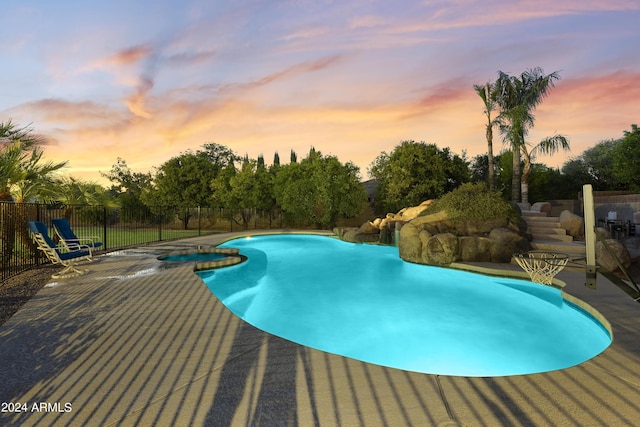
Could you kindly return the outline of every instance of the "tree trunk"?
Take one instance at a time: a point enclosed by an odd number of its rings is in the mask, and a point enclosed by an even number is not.
[[[488,147],[488,176],[489,188],[492,192],[493,191],[495,187],[494,180],[494,159],[492,149],[492,144],[493,143],[489,142]]]
[[[521,181],[521,198],[523,203],[529,203],[528,196],[528,178],[531,168],[531,158],[529,153],[523,145],[522,149],[523,161],[524,164],[522,172]]]
[[[520,199],[520,172],[521,174],[520,167],[520,153],[519,148],[513,146],[512,150],[513,156],[513,163],[512,186],[512,198],[511,196],[512,201],[517,203]]]
[[[494,181],[494,161],[492,143],[493,135],[491,121],[488,126],[486,134],[488,149],[488,177],[489,188],[492,192],[495,186]]]
[[[528,203],[528,185],[523,176],[523,179],[521,183],[521,195],[522,203]]]

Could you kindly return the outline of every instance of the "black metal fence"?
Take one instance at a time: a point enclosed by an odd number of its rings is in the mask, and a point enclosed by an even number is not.
[[[0,202],[0,246],[2,250],[0,265],[0,283],[19,273],[47,261],[36,248],[29,234],[28,221],[41,221],[49,227],[51,237],[56,238],[50,224],[53,218],[66,218],[78,236],[92,236],[102,243],[101,251],[109,251],[147,243],[190,237],[219,232],[227,232],[245,229],[261,229],[282,228],[282,215],[279,210],[235,209],[205,207],[183,208],[157,207],[150,208],[144,207],[129,209],[117,207],[90,205],[37,204]]]

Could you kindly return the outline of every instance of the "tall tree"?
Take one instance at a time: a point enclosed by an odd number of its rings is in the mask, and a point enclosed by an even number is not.
[[[396,212],[403,208],[416,205],[428,199],[434,199],[456,188],[461,184],[469,181],[471,177],[468,163],[465,158],[452,153],[448,148],[440,149],[434,144],[427,144],[423,142],[403,141],[390,154],[383,152],[371,163],[369,170],[370,175],[379,181],[375,196],[376,209],[379,213]]]
[[[631,131],[624,131],[624,136],[617,145],[613,154],[614,166],[614,175],[625,187],[636,191],[640,191],[640,128],[635,124],[631,124]]]
[[[343,165],[335,156],[323,156],[319,151],[310,150],[309,156],[300,162],[294,162],[281,167],[276,175],[274,188],[277,202],[282,209],[286,219],[298,223],[313,225],[317,228],[329,228],[334,227],[339,219],[352,217],[358,214],[368,197],[361,182],[360,184],[358,167],[349,162]]]
[[[493,129],[500,121],[496,118],[492,118],[492,114],[496,109],[497,106],[495,98],[495,84],[488,82],[483,85],[474,85],[474,89],[483,101],[484,107],[484,113],[487,119],[487,122],[485,126],[485,132],[488,150],[487,149],[488,165],[488,178],[489,188],[492,192],[495,186],[494,179],[495,169],[493,151]]]
[[[189,208],[194,207],[211,205],[211,183],[221,171],[238,158],[231,150],[226,147],[216,144],[204,144],[204,150],[188,151],[168,160],[159,167],[153,180],[153,186],[150,191],[143,193],[143,201],[149,206],[160,206],[176,208],[177,214],[186,229],[191,215]],[[245,156],[245,163],[249,158]]]
[[[555,72],[545,75],[541,67],[525,70],[520,76],[511,76],[501,71],[498,72],[498,78],[495,84],[496,101],[500,107],[501,111],[499,117],[501,121],[500,129],[504,139],[510,146],[513,154],[512,201],[520,201],[521,180],[520,155],[529,131],[534,126],[534,118],[533,111],[549,93],[550,89],[554,87],[555,81],[560,79],[559,73]]]
[[[614,160],[614,154],[617,150],[616,148],[621,140],[605,140],[586,150],[578,156],[568,161],[563,165],[562,170],[563,176],[575,183],[574,188],[581,189],[583,184],[587,183],[592,184],[594,190],[602,191],[623,189],[623,186],[615,175]]]
[[[272,175],[268,172],[263,163],[250,159],[245,159],[238,171],[231,165],[227,166],[211,183],[214,203],[220,206],[234,209],[234,220],[246,229],[256,210],[270,210],[274,204],[272,180]]]
[[[120,207],[122,220],[127,221],[142,221],[147,219],[151,214],[149,207],[143,202],[142,195],[151,189],[152,181],[152,177],[151,173],[144,173],[132,171],[123,158],[117,158],[117,162],[112,167],[109,173],[101,173],[101,175],[109,180],[112,184],[108,192]]]

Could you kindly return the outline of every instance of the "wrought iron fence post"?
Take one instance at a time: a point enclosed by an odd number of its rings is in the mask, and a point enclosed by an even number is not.
[[[103,205],[103,216],[102,220],[103,236],[102,242],[103,240],[103,247],[105,251],[106,251],[108,247],[107,236],[107,207]]]

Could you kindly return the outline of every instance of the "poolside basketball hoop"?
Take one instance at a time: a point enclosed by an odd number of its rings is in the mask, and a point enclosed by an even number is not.
[[[568,255],[562,253],[541,251],[530,251],[526,253],[515,254],[514,258],[520,267],[527,272],[532,281],[537,283],[550,285],[553,279],[566,265],[569,259]]]

